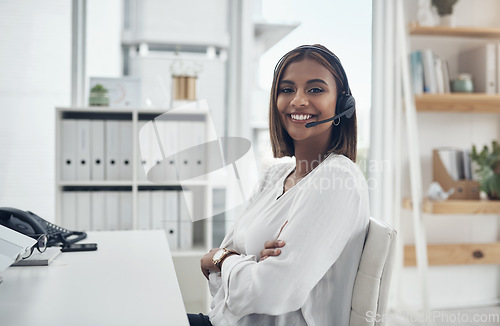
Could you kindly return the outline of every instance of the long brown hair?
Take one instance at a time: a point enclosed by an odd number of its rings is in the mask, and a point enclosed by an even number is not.
[[[269,113],[269,126],[271,143],[274,157],[279,158],[286,156],[295,156],[293,140],[284,127],[277,108],[278,86],[284,72],[290,63],[297,62],[307,58],[313,59],[327,68],[332,74],[337,86],[337,96],[344,93],[350,93],[343,81],[348,79],[344,74],[343,69],[339,60],[333,60],[334,54],[325,47],[319,44],[309,46],[301,46],[294,49],[289,52],[282,57],[275,68],[270,98]],[[356,163],[357,141],[357,128],[356,111],[350,118],[342,117],[339,125],[334,127],[332,130],[329,149],[325,154],[334,153],[344,155]],[[340,109],[336,107],[335,114],[338,114]]]

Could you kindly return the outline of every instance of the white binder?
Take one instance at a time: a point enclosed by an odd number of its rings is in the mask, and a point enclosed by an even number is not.
[[[193,245],[193,224],[190,211],[191,213],[193,210],[193,191],[186,189],[180,192],[179,209],[180,216],[179,237],[179,249],[184,250],[192,249]]]
[[[164,158],[162,163],[164,167],[164,172],[163,176],[165,181],[172,182],[177,182],[178,180],[176,166],[176,154],[178,151],[178,130],[176,121],[160,120],[156,119],[155,122],[158,132],[159,142],[163,150]]]
[[[201,146],[200,148],[193,153],[194,155],[191,167],[190,167],[193,172],[197,177],[194,178],[198,179],[206,179],[206,170],[205,166],[206,155],[205,146]],[[200,121],[190,123],[192,132],[194,146],[198,146],[206,143],[206,136],[205,123]]]
[[[462,73],[468,73],[472,75],[474,86],[474,92],[477,92],[489,94],[495,94],[497,91],[497,66],[496,68],[497,60],[497,45],[493,43],[489,43],[467,50],[458,53],[459,71]]]
[[[65,181],[69,181],[76,180],[76,171],[77,149],[76,151],[77,143],[76,137],[77,135],[76,131],[77,120],[71,119],[62,119],[61,124],[61,179]]]
[[[76,230],[77,226],[76,221],[76,192],[72,191],[63,191],[61,196],[62,204],[61,226],[69,230]]]
[[[119,140],[119,180],[132,180],[132,146],[133,142],[132,133],[132,121],[119,121],[119,131],[120,135]]]
[[[119,121],[115,120],[105,120],[105,128],[106,140],[105,144],[106,156],[106,163],[105,167],[106,175],[106,180],[119,180],[119,164],[118,164],[120,156],[119,155],[120,146],[119,135]]]
[[[105,207],[106,221],[105,230],[119,230],[119,216],[120,208],[119,199],[119,195],[118,191],[105,191]]]
[[[156,181],[164,181],[163,173],[162,169],[155,168],[155,165],[160,165],[161,167],[162,159],[160,145],[156,136],[156,133],[154,121],[148,121],[141,129],[139,132],[139,141],[141,157],[144,162],[142,165],[146,176],[150,173],[149,179]]]
[[[101,231],[105,230],[106,220],[105,191],[100,190],[96,191],[91,191],[91,229],[95,231]]]
[[[151,229],[151,203],[150,199],[151,193],[150,191],[146,191],[138,191],[138,199],[137,206],[138,214],[137,212],[138,222],[138,229],[142,230],[146,230]]]
[[[151,228],[154,229],[164,229],[164,202],[163,191],[151,191],[151,223],[152,221]]]
[[[430,49],[426,49],[422,51],[422,58],[424,73],[424,92],[429,93],[437,93],[437,85],[435,68],[434,59],[434,52]]]
[[[141,137],[147,136],[147,143],[149,143],[149,136],[146,131],[145,134],[142,130],[148,121],[140,120],[138,122],[139,148],[138,154],[137,171],[137,179],[140,181],[147,181],[146,171],[147,165],[148,167],[149,160],[147,152],[149,152],[149,145],[144,145],[142,140]],[[147,149],[143,148],[143,146],[147,147]]]
[[[133,225],[132,202],[132,191],[119,191],[120,208],[119,215],[119,220],[120,230],[133,230]]]
[[[89,231],[91,222],[91,195],[90,191],[75,191],[76,197],[76,231]]]
[[[179,211],[178,207],[179,201],[178,191],[169,190],[171,191],[164,191],[165,213],[165,230],[169,245],[171,250],[179,250]]]
[[[437,94],[441,94],[445,93],[445,83],[443,73],[443,61],[439,56],[435,55],[434,58],[434,63],[436,79]]]
[[[77,122],[77,172],[77,180],[83,180],[87,181],[90,180],[90,120],[84,119],[78,119]]]
[[[190,150],[189,149],[195,146],[200,145],[196,136],[197,132],[194,130],[198,125],[192,122],[188,121],[178,121],[178,144],[177,165],[178,173],[180,180],[184,180],[191,179],[194,175],[196,176],[194,169],[196,169],[195,164],[197,157],[196,151]]]
[[[91,172],[91,180],[97,180],[102,181],[105,177],[105,159],[104,151],[105,149],[104,144],[105,140],[104,125],[104,120],[91,120],[91,144],[90,148]]]

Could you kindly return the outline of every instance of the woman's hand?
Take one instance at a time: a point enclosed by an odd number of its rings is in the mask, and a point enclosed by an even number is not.
[[[285,246],[285,242],[281,240],[271,240],[265,242],[265,249],[263,249],[260,253],[260,257],[261,257],[259,261],[262,261],[266,259],[271,256],[277,256],[281,254],[281,247]]]
[[[212,249],[206,254],[202,257],[201,262],[201,268],[202,272],[207,279],[208,281],[210,271],[219,271],[218,267],[214,264],[212,259],[216,252],[220,250],[222,248],[215,248],[213,249]]]

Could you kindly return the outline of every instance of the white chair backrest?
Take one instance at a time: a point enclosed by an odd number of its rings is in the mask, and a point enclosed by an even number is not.
[[[394,254],[396,231],[390,226],[380,221],[370,218],[369,226],[354,286],[351,307],[350,326],[380,326],[384,325],[385,316],[387,305],[392,267],[392,262]]]

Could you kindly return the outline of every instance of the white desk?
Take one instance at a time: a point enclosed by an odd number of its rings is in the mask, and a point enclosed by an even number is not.
[[[65,326],[94,326],[98,325],[113,326],[152,326],[159,325],[166,326],[189,325],[165,234],[160,231],[151,231],[90,232],[81,243],[98,242],[98,250],[93,252],[74,252],[62,253],[50,266],[32,267],[10,267],[2,273],[3,281],[0,285],[0,325],[5,326]]]

